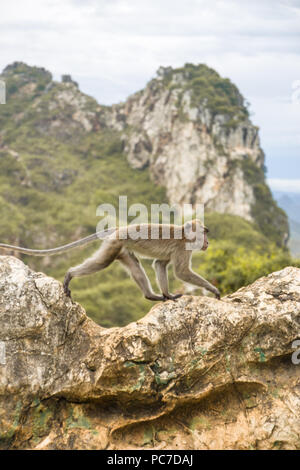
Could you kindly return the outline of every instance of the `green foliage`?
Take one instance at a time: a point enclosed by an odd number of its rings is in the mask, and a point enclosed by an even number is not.
[[[285,237],[289,232],[287,217],[285,213],[276,203],[273,198],[269,187],[266,185],[264,175],[264,170],[260,168],[253,162],[249,159],[244,159],[241,163],[242,168],[245,178],[253,188],[255,199],[255,203],[252,208],[252,215],[258,226],[260,231],[279,246],[281,246]]]
[[[210,229],[209,236],[211,242],[209,248],[205,253],[202,252],[194,255],[193,260],[194,269],[209,280],[218,287],[223,295],[233,292],[243,286],[251,283],[260,277],[281,269],[287,266],[300,266],[300,261],[293,260],[286,249],[278,248],[274,242],[270,242],[268,238],[258,231],[254,225],[239,217],[225,214],[212,213],[205,216],[205,224]]]
[[[244,246],[250,250],[262,251],[266,250],[270,245],[269,241],[261,232],[257,230],[253,224],[238,216],[216,213],[207,213],[205,216],[205,224],[209,229],[209,238],[215,241],[230,240],[234,246]]]
[[[141,201],[148,207],[153,203],[159,204],[167,201],[165,191],[151,182],[148,171],[136,171],[129,166],[123,153],[119,133],[104,129],[95,133],[82,133],[80,142],[77,135],[63,141],[54,135],[45,135],[36,128],[36,124],[48,119],[47,102],[53,102],[56,93],[61,87],[54,84],[50,91],[39,102],[39,110],[34,110],[32,96],[24,98],[22,94],[9,100],[8,105],[0,107],[0,120],[5,137],[5,144],[14,149],[13,154],[5,150],[0,151],[0,238],[2,242],[30,247],[43,248],[55,246],[74,240],[94,232],[99,219],[96,215],[96,207],[103,202],[112,204],[117,208],[119,195],[128,195],[128,205]],[[151,306],[151,302],[144,299],[128,274],[116,263],[111,267],[96,275],[72,281],[72,297],[81,303],[86,309],[88,315],[103,326],[124,325],[146,313]],[[79,263],[99,247],[99,243],[95,243],[85,249],[72,251],[62,256],[51,257],[50,261],[45,258],[21,257],[34,270],[42,271],[62,281],[68,268]],[[19,112],[19,104],[22,103],[24,116],[18,128],[14,122],[15,113]],[[148,263],[151,278],[154,283],[154,275]],[[65,117],[63,108],[60,113]]]
[[[237,245],[229,239],[224,241],[212,242],[206,254],[197,254],[194,259],[194,266],[196,270],[218,287],[223,295],[233,292],[240,288],[253,282],[258,278],[291,265],[299,266],[299,262],[292,260],[288,252],[278,248],[274,245],[270,245],[267,251],[263,252],[259,249],[249,249],[244,245]]]
[[[196,107],[203,105],[207,106],[210,110],[213,116],[219,115],[223,115],[227,118],[225,127],[235,127],[241,121],[245,120],[249,115],[248,110],[244,103],[244,99],[235,85],[227,78],[223,78],[214,70],[203,64],[196,65],[192,64],[185,64],[183,68],[172,69],[165,75],[164,83],[170,88],[176,87],[176,83],[171,82],[174,75],[182,75],[184,82],[184,90],[192,90],[192,105]],[[179,80],[178,86],[183,87]]]
[[[51,82],[52,76],[49,72],[42,68],[34,67],[30,67],[27,65],[20,62],[16,62],[5,69],[2,74],[1,79],[5,81],[6,87],[6,106],[1,106],[0,113],[0,124],[1,130],[4,128],[8,129],[9,127],[18,128],[16,124],[22,116],[29,105],[33,103],[34,99],[42,95],[47,85]],[[8,120],[14,118],[10,123]]]
[[[52,76],[42,69],[33,68],[17,63],[5,70],[4,77],[9,89],[7,104],[0,107],[0,123],[3,148],[0,152],[0,242],[35,248],[48,248],[66,243],[94,232],[99,219],[96,215],[96,207],[102,203],[110,203],[118,207],[118,195],[128,195],[128,205],[141,201],[147,206],[167,202],[166,191],[154,184],[146,170],[140,171],[131,169],[122,150],[122,144],[119,133],[101,126],[94,132],[79,132],[78,128],[72,127],[72,108],[56,100],[57,95],[69,85],[50,82]],[[261,207],[257,207],[257,219],[261,221],[258,227],[238,217],[218,214],[207,214],[205,221],[210,230],[211,244],[207,252],[194,255],[193,268],[219,286],[222,293],[231,292],[262,275],[292,263],[288,253],[277,248],[270,240],[275,240],[275,236],[266,237],[272,224],[268,227],[267,209],[275,203],[269,199],[260,170],[246,163],[243,167],[246,176],[259,193]],[[73,298],[85,307],[88,315],[103,326],[124,325],[145,315],[153,304],[143,298],[139,290],[119,264],[115,263],[96,275],[73,280],[71,285]],[[230,82],[222,79],[211,69],[203,65],[195,66],[188,64],[182,69],[198,103],[217,94],[220,98],[214,104],[216,113],[227,107],[237,110],[242,106],[241,97]],[[91,246],[48,259],[22,256],[23,260],[34,270],[41,271],[62,281],[68,268],[79,263],[100,245],[96,242]],[[103,106],[99,112],[95,100],[86,99],[87,110],[93,111],[101,123],[101,112],[106,112]],[[183,285],[170,273],[170,289],[174,292]],[[151,282],[155,285],[154,274],[149,261],[143,261]],[[58,119],[64,123],[54,131],[48,132],[50,123]],[[62,135],[61,131],[66,129],[69,133]]]

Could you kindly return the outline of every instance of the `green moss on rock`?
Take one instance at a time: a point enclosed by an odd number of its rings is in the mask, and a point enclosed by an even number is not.
[[[224,115],[226,119],[225,127],[236,127],[239,122],[243,121],[250,116],[243,97],[236,86],[227,78],[223,78],[214,70],[204,64],[200,64],[196,65],[188,63],[184,67],[172,69],[171,67],[166,68],[164,73],[163,84],[170,89],[180,88],[191,91],[191,106],[196,107],[206,106],[211,111],[212,117],[219,115]]]

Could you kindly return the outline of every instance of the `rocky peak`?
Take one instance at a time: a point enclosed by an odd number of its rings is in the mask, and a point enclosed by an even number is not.
[[[168,199],[171,204],[203,203],[206,210],[237,215],[258,224],[263,233],[275,240],[278,245],[283,244],[288,239],[288,227],[286,215],[277,207],[265,182],[264,169],[264,154],[260,146],[258,127],[252,124],[244,98],[234,84],[228,79],[222,78],[217,72],[203,64],[186,64],[182,68],[160,67],[155,78],[148,83],[145,88],[131,96],[123,103],[109,107],[99,105],[96,100],[82,93],[70,75],[64,75],[61,83],[52,81],[51,74],[42,68],[31,67],[19,61],[5,68],[2,76],[7,82],[7,92],[8,96],[5,115],[1,122],[1,142],[11,144],[5,136],[11,132],[11,126],[6,126],[8,113],[19,128],[24,124],[27,133],[33,131],[65,141],[76,141],[87,134],[93,133],[101,139],[101,132],[104,128],[117,134],[129,163],[133,168],[141,170],[147,168],[153,181],[166,189]]]
[[[53,81],[51,73],[42,68],[29,66],[21,62],[16,62],[3,69],[1,77],[6,82],[7,96],[6,110],[11,111],[11,117],[18,122],[18,126],[29,125],[40,133],[55,137],[61,140],[74,138],[78,135],[88,133],[99,128],[98,116],[101,108],[95,100],[80,91],[77,84],[70,75],[63,75],[61,82]],[[5,136],[5,125],[1,133]]]
[[[2,73],[3,76],[8,76],[17,75],[29,78],[33,78],[38,76],[41,77],[46,78],[49,80],[53,79],[52,78],[52,74],[44,68],[42,67],[30,66],[23,62],[17,61],[5,67]]]
[[[66,75],[62,75],[62,82],[65,83],[70,83],[76,86],[77,87],[78,87],[78,83],[72,79],[71,75],[67,74]]]
[[[43,68],[28,65],[22,62],[14,62],[5,68],[2,73],[2,77],[7,83],[7,91],[9,95],[13,94],[22,90],[28,93],[35,91],[40,91],[44,89],[52,80],[52,75],[50,72]]]
[[[183,68],[159,67],[156,78],[150,81],[144,89],[129,97],[125,103],[114,106],[108,124],[123,133],[123,138],[128,161],[134,168],[141,169],[148,167],[154,181],[166,188],[168,197],[171,203],[204,203],[206,210],[238,215],[250,221],[257,221],[257,204],[264,198],[266,211],[273,205],[275,215],[271,224],[283,227],[283,239],[288,232],[286,219],[273,200],[270,192],[265,183],[264,170],[264,153],[260,146],[258,127],[252,124],[244,98],[236,87],[229,79],[225,79],[212,69],[203,64],[198,65],[186,64]]]

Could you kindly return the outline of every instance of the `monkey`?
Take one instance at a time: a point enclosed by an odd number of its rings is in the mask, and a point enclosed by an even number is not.
[[[12,250],[25,254],[37,256],[55,255],[86,244],[99,239],[103,240],[101,246],[95,253],[80,264],[69,269],[65,276],[63,284],[65,294],[71,298],[70,282],[74,278],[96,273],[107,267],[115,260],[119,261],[131,275],[146,299],[154,301],[176,300],[183,294],[173,294],[169,292],[167,268],[172,263],[175,276],[184,282],[207,289],[220,299],[220,293],[217,288],[191,269],[191,260],[193,251],[204,250],[208,249],[208,241],[207,234],[209,230],[197,219],[183,225],[159,224],[138,224],[106,230],[102,232],[97,232],[84,238],[60,247],[47,250],[34,250],[0,243],[0,248]],[[152,266],[156,274],[156,281],[161,294],[156,294],[152,289],[150,282],[138,257],[154,259]],[[200,242],[195,233],[201,233]]]

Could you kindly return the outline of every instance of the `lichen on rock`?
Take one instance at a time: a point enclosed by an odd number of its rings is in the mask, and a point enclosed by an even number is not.
[[[292,363],[293,343],[300,335],[300,269],[287,268],[263,278],[218,301],[212,298],[185,296],[178,300],[157,304],[143,319],[122,328],[102,328],[87,317],[82,307],[65,297],[61,284],[41,273],[35,273],[14,257],[2,256],[0,260],[0,339],[2,347],[0,361],[0,446],[4,449],[119,449],[123,448],[242,449],[298,449],[300,445],[300,365]]]

